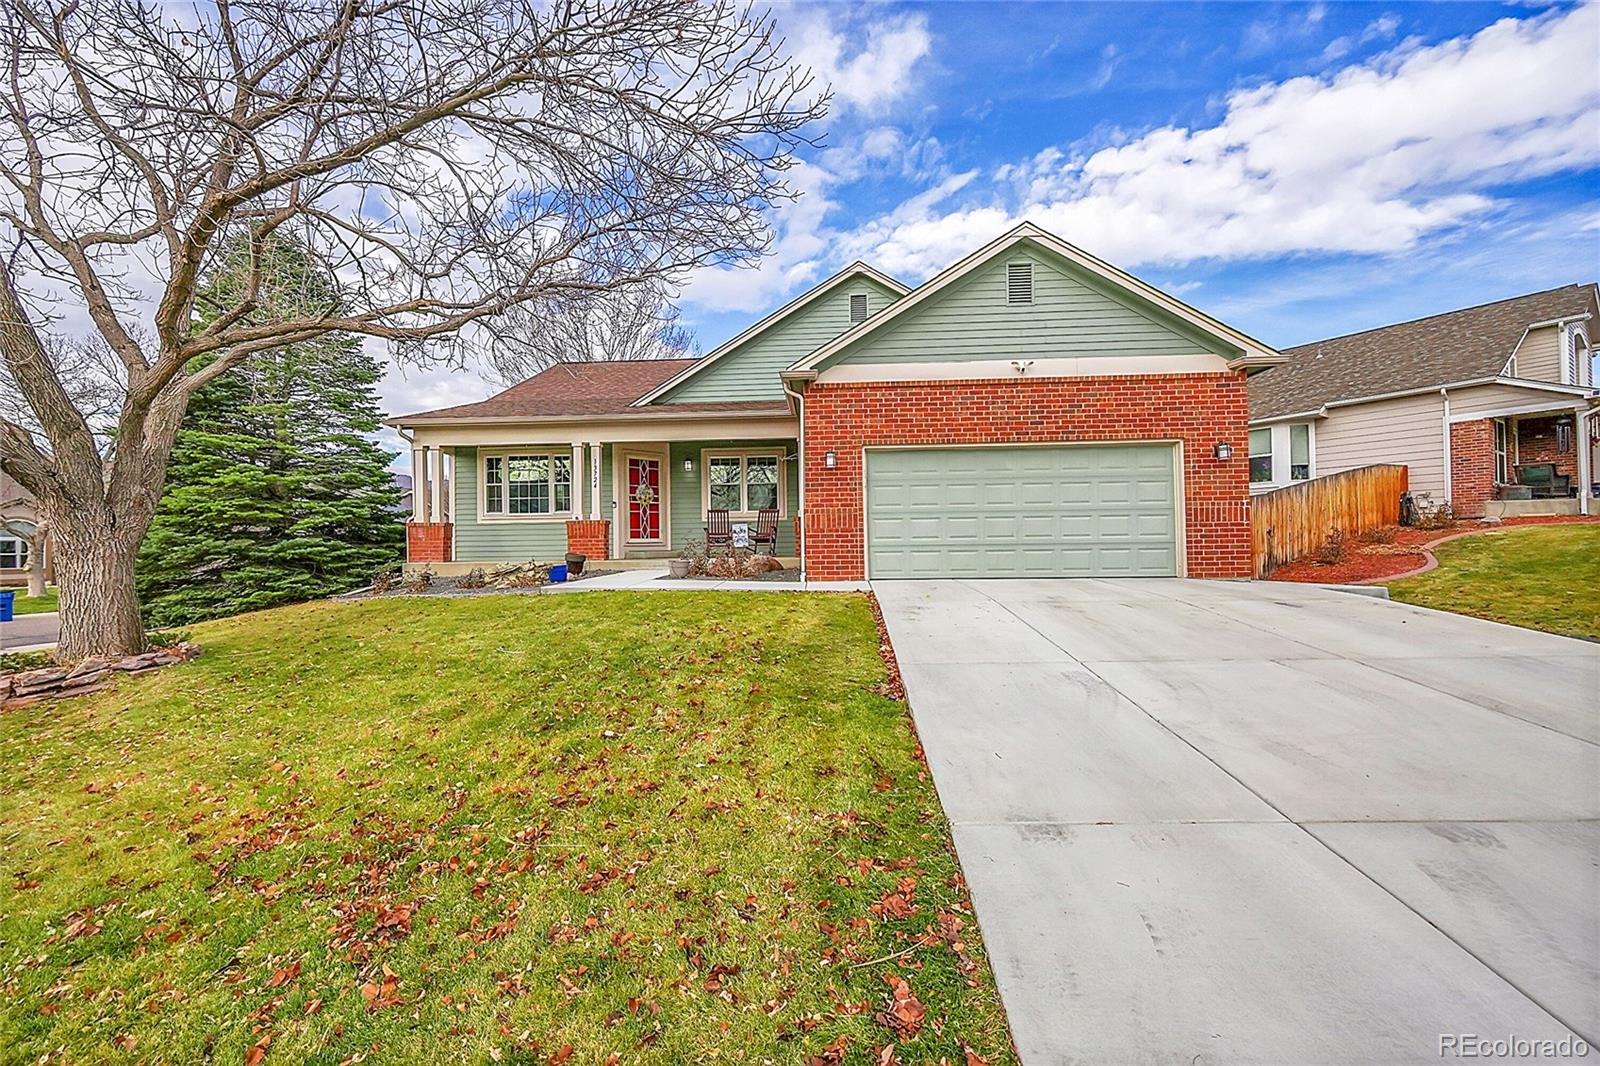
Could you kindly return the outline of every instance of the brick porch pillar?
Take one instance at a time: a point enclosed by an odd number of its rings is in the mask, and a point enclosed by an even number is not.
[[[419,522],[413,521],[407,524],[407,562],[415,563],[451,562],[452,558],[453,524],[446,522]]]
[[[1456,423],[1450,426],[1451,457],[1450,504],[1455,516],[1462,518],[1480,518],[1486,513],[1486,503],[1494,497],[1495,472],[1494,430],[1492,421],[1486,419]]]
[[[605,519],[584,519],[582,520],[570,520],[566,523],[567,537],[567,551],[584,555],[590,560],[604,560],[609,558],[610,522]]]

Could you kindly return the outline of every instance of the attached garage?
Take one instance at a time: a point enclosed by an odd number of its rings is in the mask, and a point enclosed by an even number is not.
[[[868,448],[865,458],[867,575],[872,579],[953,577],[1082,576],[1176,576],[1178,572],[1178,517],[1173,444],[1119,444],[890,448]]]

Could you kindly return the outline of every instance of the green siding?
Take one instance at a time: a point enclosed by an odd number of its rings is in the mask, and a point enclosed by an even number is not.
[[[456,448],[457,475],[453,489],[455,504],[455,560],[462,562],[517,562],[532,559],[544,562],[561,560],[567,550],[565,521],[478,521],[478,456],[475,448]],[[783,449],[785,457],[797,454],[795,439],[763,441],[733,441],[707,440],[671,444],[667,472],[670,495],[669,548],[675,553],[692,540],[703,538],[704,517],[701,508],[702,449],[753,448]],[[779,555],[795,555],[793,516],[798,505],[798,461],[783,462],[787,491],[785,517],[779,524]],[[613,474],[614,446],[603,445],[601,471],[602,516],[619,522]],[[683,468],[684,459],[692,459],[694,471],[686,473]],[[565,445],[529,445],[539,449],[569,447]],[[588,492],[588,469],[582,491]]]
[[[841,363],[923,362],[1101,356],[1171,356],[1209,353],[1231,354],[1232,348],[1068,262],[1033,245],[1018,245],[898,319],[874,331],[829,360],[826,365]],[[1034,300],[1030,305],[1006,303],[1006,264],[1019,260],[1033,261]]]
[[[476,448],[455,448],[456,475],[453,490],[455,505],[455,559],[459,561],[484,562],[520,562],[532,559],[543,562],[560,559],[566,552],[566,528],[563,520],[539,521],[479,521],[479,484],[478,456]],[[555,451],[570,448],[567,444],[529,445],[534,449]]]
[[[1177,567],[1176,512],[1171,446],[1118,445],[1114,446],[924,449],[868,452],[866,473],[868,571],[870,578],[1045,576],[1173,576]]]
[[[786,489],[785,508],[779,524],[778,555],[795,555],[793,518],[798,504],[798,461],[786,458],[797,454],[796,440],[790,439],[762,441],[703,441],[674,443],[670,447],[670,537],[672,550],[680,550],[690,541],[704,539],[704,513],[701,506],[701,481],[704,473],[701,449],[742,448],[782,449],[786,459],[781,463]],[[693,461],[693,472],[685,472],[683,468],[685,458]]]
[[[784,397],[779,373],[849,328],[849,295],[864,293],[868,296],[869,314],[876,314],[898,298],[898,294],[861,274],[780,320],[690,378],[656,402],[664,403],[780,400]]]

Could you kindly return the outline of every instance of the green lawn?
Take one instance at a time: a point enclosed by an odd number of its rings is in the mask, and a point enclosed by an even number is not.
[[[874,692],[885,677],[868,602],[853,594],[621,593],[309,604],[193,627],[204,656],[84,698],[8,713],[0,743],[0,1047],[5,1061],[420,1063],[876,1062],[887,1043],[903,1063],[1013,1062],[1006,1026],[939,806],[902,703]]]
[[[1520,527],[1457,539],[1434,550],[1440,567],[1426,574],[1388,584],[1393,599],[1567,635],[1600,640],[1600,524],[1564,524]]]
[[[36,597],[26,595],[26,588],[19,588],[12,590],[16,593],[13,603],[16,615],[52,612],[58,610],[58,595],[55,587],[48,587],[44,595]]]

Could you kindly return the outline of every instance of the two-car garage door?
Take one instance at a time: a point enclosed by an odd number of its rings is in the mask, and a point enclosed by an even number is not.
[[[1171,445],[1124,445],[874,449],[867,452],[866,468],[868,577],[876,578],[1051,576],[1176,576],[1178,558],[1173,449]]]

